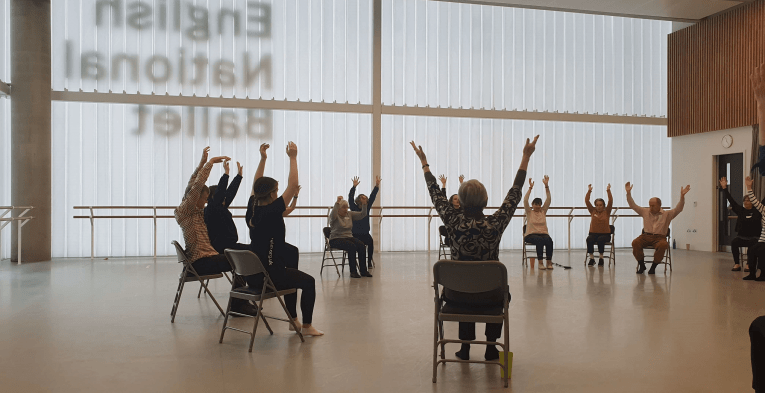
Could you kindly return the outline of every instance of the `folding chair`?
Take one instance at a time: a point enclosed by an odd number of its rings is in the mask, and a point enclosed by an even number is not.
[[[669,246],[662,261],[658,264],[663,264],[665,273],[667,270],[668,265],[671,273],[672,271],[672,266],[671,251],[672,249],[670,239],[670,230],[668,228],[666,238]],[[653,263],[653,259],[644,258],[644,263]],[[655,247],[651,246],[647,246],[643,249],[648,249],[655,250]],[[638,262],[636,270],[639,269],[639,264]],[[644,234],[644,231],[640,232]]]
[[[198,275],[191,263],[188,263],[188,259],[183,249],[177,241],[172,241],[172,243],[175,247],[179,263],[183,263],[184,268],[179,278],[179,282],[175,298],[171,312],[171,323],[174,323],[174,321],[185,283],[197,281],[201,284],[201,286],[210,297],[223,316],[224,312],[208,288],[207,285],[210,279],[222,278],[225,275],[218,273],[219,274],[206,275],[202,276]]]
[[[609,259],[609,266],[610,268],[612,261],[615,267],[615,248],[614,244],[615,234],[615,229],[614,225],[610,225],[611,235],[611,241],[604,244],[609,247],[608,254],[604,255],[604,259]],[[589,255],[585,253],[584,265],[587,266]]]
[[[437,381],[437,364],[449,362],[495,364],[500,366],[504,372],[504,388],[508,387],[509,341],[509,290],[506,266],[498,261],[474,261],[440,260],[433,267],[434,277],[435,305],[433,351],[433,384]],[[443,321],[461,322],[504,323],[504,343],[484,341],[475,341],[444,339]],[[451,306],[445,303],[439,292],[439,286],[450,290],[473,294],[487,292],[499,289],[504,295],[503,305],[494,309],[478,308],[474,309]],[[504,364],[499,361],[487,361],[452,359],[445,359],[445,347],[447,343],[498,345],[504,350]],[[439,345],[441,359],[437,359]]]
[[[339,277],[341,275],[338,266],[342,267],[344,273],[344,268],[347,255],[346,251],[330,247],[329,240],[330,235],[331,231],[330,227],[323,227],[323,233],[325,241],[325,245],[324,250],[320,272],[321,275],[325,266],[334,266],[336,270]],[[342,251],[342,255],[341,264],[339,265],[335,261],[339,258],[334,256],[333,251]],[[325,264],[325,260],[331,260],[334,262],[331,264]],[[329,251],[330,257],[326,257]]]
[[[264,278],[263,286],[260,292],[245,285],[240,287],[233,282],[219,343],[222,343],[226,329],[238,331],[250,335],[249,352],[252,352],[253,344],[259,321],[261,318],[272,336],[273,332],[265,318],[289,322],[304,343],[303,336],[291,317],[282,298],[286,294],[295,293],[297,289],[277,290],[270,277],[257,256],[252,251],[225,249],[224,253],[234,269],[235,274],[242,276],[248,276],[262,273]],[[277,297],[288,319],[272,317],[263,314],[263,300]],[[232,299],[235,298],[251,302],[256,305],[257,313],[256,317],[231,311]],[[255,318],[254,326],[251,333],[234,327],[227,326],[228,319],[231,314],[243,317]]]
[[[446,249],[449,248],[449,251],[451,247],[447,244],[448,234],[444,225],[439,227],[439,242],[440,240],[439,249],[439,257],[438,255],[439,260],[444,259],[450,259],[452,253],[447,253]]]
[[[522,258],[522,266],[528,266],[528,259],[532,258],[536,258],[536,245],[529,243],[525,241],[525,236],[527,225],[523,225],[522,240],[523,245],[522,250],[523,251]],[[528,256],[529,252],[528,247],[532,247],[531,253],[532,257]]]
[[[742,271],[748,271],[748,247],[741,247],[740,250],[740,263],[742,267]]]

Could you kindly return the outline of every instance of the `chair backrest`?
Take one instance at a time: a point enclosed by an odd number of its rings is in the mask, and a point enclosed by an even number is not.
[[[323,229],[323,233],[326,240],[329,240],[329,238],[331,234],[331,228],[329,227],[324,227]]]
[[[171,242],[175,247],[179,263],[186,262],[188,259],[186,255],[184,250],[177,241],[176,242],[175,240]]]
[[[508,283],[507,272],[505,265],[498,261],[470,261],[448,260],[440,260],[433,267],[435,285],[439,285],[452,290],[465,293],[478,293],[507,288]]]
[[[666,237],[667,236],[668,239],[670,236],[670,234],[671,228],[668,228],[667,233]]]
[[[608,226],[610,227],[610,231],[613,236],[615,233],[615,226],[613,225]]]
[[[248,250],[239,250],[227,249],[223,251],[230,262],[236,274],[243,276],[247,276],[261,273],[268,274],[257,255]]]
[[[447,234],[446,228],[443,224],[442,226],[439,226],[439,232],[440,236],[447,237],[448,237],[448,232]]]

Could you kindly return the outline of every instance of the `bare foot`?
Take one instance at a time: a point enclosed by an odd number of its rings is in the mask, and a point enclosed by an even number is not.
[[[324,332],[317,329],[311,325],[304,325],[304,326],[302,330],[302,334],[305,336],[320,336],[324,335]]]
[[[302,330],[303,326],[299,321],[298,319],[293,319],[295,326],[297,326],[298,331]],[[289,331],[296,331],[294,327],[293,327],[291,323],[289,326]]]
[[[553,265],[551,261],[549,260],[547,260],[547,265],[546,269],[551,270],[553,269]]]

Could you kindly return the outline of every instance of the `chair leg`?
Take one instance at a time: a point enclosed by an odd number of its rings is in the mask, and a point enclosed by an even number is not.
[[[301,340],[301,342],[305,342],[304,338],[300,329],[298,329],[296,324],[295,324],[293,319],[286,307],[286,306],[281,297],[282,296],[276,296],[276,297],[280,303],[285,313],[288,317],[288,320],[299,336]]]
[[[437,367],[438,363],[437,359],[438,345],[438,338],[439,334],[438,332],[439,328],[437,313],[434,317],[434,323],[433,346],[433,355],[432,359],[433,363],[433,373],[432,382],[436,384],[437,378]]]
[[[184,275],[181,277],[178,290],[176,296],[176,300],[175,300],[173,308],[171,312],[171,323],[174,323],[174,321],[181,298],[182,292],[185,285],[185,273],[184,271]]]
[[[227,278],[229,282],[233,284],[233,282],[232,278],[229,277],[227,273],[228,272],[223,272],[223,275]]]
[[[201,294],[203,288],[201,284],[198,292],[198,298],[200,298]],[[207,280],[206,283],[209,284],[209,280]]]
[[[221,314],[221,315],[225,316],[225,313],[215,298],[209,290],[207,286],[202,279],[198,281],[203,285],[205,291],[210,297],[212,299],[216,306],[219,310]]]
[[[223,329],[222,327],[221,335],[218,343],[222,343],[226,329],[230,310],[231,308],[232,298],[230,295],[225,315]]]
[[[443,321],[439,321],[439,335],[441,340],[445,339],[444,338],[444,332]],[[441,343],[441,350],[440,355],[441,359],[445,359],[445,344]]]
[[[509,312],[507,308],[505,308],[504,334],[505,336],[504,345],[505,343],[504,352],[505,357],[504,368],[504,387],[508,388],[509,366],[509,318],[508,316]]]
[[[330,256],[333,261],[333,264],[339,277],[341,276],[340,271],[337,266],[336,260],[336,256],[335,258],[334,255],[331,249],[328,251],[330,252]]]
[[[256,332],[257,331],[258,323],[259,322],[261,318],[255,318],[255,320],[253,330],[251,336],[248,352],[252,352],[252,349]],[[262,296],[260,302],[257,306],[259,314],[263,315],[262,314],[262,306],[264,298],[263,300]],[[264,292],[265,290],[265,284],[263,290]]]

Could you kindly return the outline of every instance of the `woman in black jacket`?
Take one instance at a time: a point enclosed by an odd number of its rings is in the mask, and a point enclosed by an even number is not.
[[[727,180],[725,176],[720,179],[720,186],[733,211],[737,216],[737,221],[735,229],[737,236],[731,243],[731,247],[734,261],[733,271],[741,271],[740,258],[740,248],[745,247],[749,248],[757,243],[762,230],[761,224],[762,216],[759,211],[755,209],[747,197],[743,201],[743,206],[739,205],[732,197],[727,187]]]

